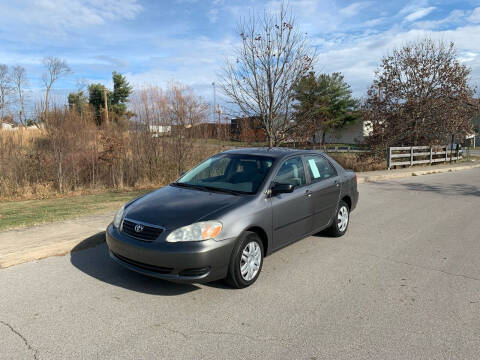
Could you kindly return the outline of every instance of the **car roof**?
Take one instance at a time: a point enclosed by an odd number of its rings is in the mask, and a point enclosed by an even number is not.
[[[281,147],[271,147],[273,148],[265,147],[258,147],[254,148],[239,148],[226,151],[222,153],[233,154],[242,154],[249,155],[266,156],[278,159],[297,154],[314,153],[319,151],[310,150],[296,149]]]

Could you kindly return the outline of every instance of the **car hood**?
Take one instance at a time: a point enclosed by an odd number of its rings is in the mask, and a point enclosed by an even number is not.
[[[239,202],[242,197],[229,194],[218,193],[178,187],[169,185],[144,196],[132,202],[126,209],[126,218],[156,225],[162,226],[170,230],[196,222],[218,211],[234,205]]]

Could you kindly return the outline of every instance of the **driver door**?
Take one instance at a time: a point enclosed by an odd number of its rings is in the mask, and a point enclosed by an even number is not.
[[[280,248],[303,237],[310,232],[312,225],[313,207],[312,194],[307,184],[304,165],[301,156],[288,159],[282,164],[275,177],[272,185],[276,183],[289,184],[294,185],[294,191],[291,193],[278,194],[271,197],[272,213],[273,235],[274,249]]]

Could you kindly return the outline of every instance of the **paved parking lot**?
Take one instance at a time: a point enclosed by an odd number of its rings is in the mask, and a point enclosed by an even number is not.
[[[360,184],[360,203],[352,217],[349,231],[345,237],[337,239],[319,235],[298,242],[266,258],[261,276],[255,285],[243,290],[231,290],[221,282],[204,285],[179,285],[143,277],[119,267],[108,258],[104,244],[63,257],[56,257],[0,270],[0,359],[55,359],[78,358],[137,359],[470,359],[480,358],[480,168],[462,172],[414,177],[395,181]]]

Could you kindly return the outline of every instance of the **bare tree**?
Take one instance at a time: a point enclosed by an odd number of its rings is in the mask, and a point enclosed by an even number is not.
[[[12,80],[8,70],[8,66],[4,64],[0,64],[0,123],[2,123],[5,117],[8,105],[8,98],[11,93],[12,89]]]
[[[24,103],[25,93],[25,87],[28,86],[28,80],[26,76],[26,71],[24,67],[17,65],[12,70],[11,77],[15,88],[16,94],[18,98],[20,108],[19,111],[19,119],[22,124],[26,126],[26,116]]]
[[[166,93],[167,104],[164,110],[163,118],[165,118],[172,129],[172,144],[178,165],[178,173],[184,171],[186,166],[185,162],[188,154],[191,150],[191,142],[196,138],[195,133],[195,127],[207,119],[208,105],[195,95],[191,88],[177,84],[171,84]]]
[[[46,71],[42,76],[42,80],[46,91],[45,96],[45,100],[44,109],[45,115],[48,110],[49,104],[49,100],[50,92],[54,84],[58,79],[71,73],[71,69],[67,64],[65,60],[55,57],[50,56],[43,59],[43,64],[46,70]]]
[[[386,146],[399,145],[432,145],[447,142],[451,135],[463,136],[472,131],[472,120],[474,107],[470,106],[474,92],[469,83],[469,75],[471,70],[458,60],[453,43],[435,42],[428,38],[404,45],[401,49],[395,49],[393,53],[383,58],[372,85],[368,91],[368,97],[366,103],[365,119],[371,122],[373,131],[369,139],[370,144],[382,151]]]
[[[250,17],[239,24],[238,31],[242,41],[240,45],[234,49],[234,59],[227,59],[222,73],[220,86],[225,95],[229,97],[244,117],[257,117],[269,140],[269,147],[277,145],[285,141],[294,124],[294,118],[290,108],[293,98],[294,86],[307,71],[311,70],[315,57],[315,51],[308,45],[307,36],[296,26],[294,17],[283,3],[278,13],[266,11],[261,15],[252,13]]]

